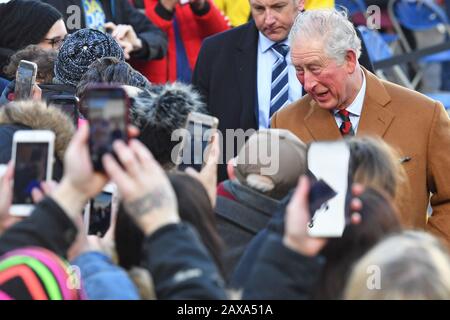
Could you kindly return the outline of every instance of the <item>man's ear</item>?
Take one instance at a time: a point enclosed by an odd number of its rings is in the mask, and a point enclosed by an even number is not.
[[[306,0],[297,0],[297,3],[298,11],[304,11],[305,7],[305,1],[308,1]]]
[[[355,72],[357,65],[358,61],[356,53],[352,50],[348,50],[346,54],[345,59],[347,70],[349,74],[353,74]]]

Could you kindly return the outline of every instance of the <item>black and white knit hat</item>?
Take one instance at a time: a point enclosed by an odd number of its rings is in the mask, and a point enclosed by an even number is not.
[[[76,86],[91,64],[98,59],[105,57],[114,57],[120,60],[124,61],[124,54],[122,49],[118,43],[109,35],[96,30],[88,29],[81,29],[67,37],[60,49],[54,70],[55,72],[55,82],[68,85]]]

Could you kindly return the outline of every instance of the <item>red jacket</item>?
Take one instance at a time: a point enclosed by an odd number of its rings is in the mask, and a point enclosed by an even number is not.
[[[211,0],[207,0],[210,7],[209,11],[205,14],[200,16],[193,13],[191,9],[190,5],[177,5],[175,11],[176,18],[180,27],[181,38],[184,45],[191,70],[193,71],[203,39],[209,36],[226,30],[230,28],[229,23],[217,7],[213,4]],[[146,15],[154,24],[166,32],[168,39],[168,49],[166,57],[158,60],[144,61],[134,61],[133,66],[149,79],[153,83],[160,83],[173,82],[177,79],[176,68],[176,44],[173,20],[167,20],[157,14],[155,9],[158,4],[158,0],[145,0]]]

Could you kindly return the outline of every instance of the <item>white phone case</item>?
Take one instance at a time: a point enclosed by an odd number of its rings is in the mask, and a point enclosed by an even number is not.
[[[48,153],[46,173],[46,177],[45,181],[50,181],[52,177],[53,162],[54,148],[54,144],[55,136],[53,132],[48,130],[20,130],[15,133],[13,139],[12,156],[12,160],[15,165],[16,163],[16,157],[17,145],[21,143],[48,143]],[[10,210],[11,215],[24,217],[30,215],[34,207],[34,205],[29,204],[13,203]]]
[[[318,180],[323,179],[333,189],[337,192],[337,195],[330,200],[313,214],[312,222],[308,226],[308,232],[310,236],[317,237],[341,237],[345,228],[345,215],[346,199],[348,187],[348,180],[350,153],[348,146],[345,142],[319,142],[312,143],[308,150],[308,169],[315,175]]]

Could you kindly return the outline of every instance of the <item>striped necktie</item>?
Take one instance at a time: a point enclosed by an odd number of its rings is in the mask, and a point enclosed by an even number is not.
[[[342,121],[342,123],[339,129],[343,137],[348,136],[354,136],[354,132],[351,121],[349,116],[350,114],[350,112],[344,109],[345,110],[340,110],[339,109],[338,114]]]
[[[271,97],[270,104],[270,117],[277,111],[282,107],[288,103],[289,94],[288,71],[286,59],[286,55],[290,49],[287,45],[280,43],[275,43],[271,48],[277,57],[277,59],[272,69]]]

